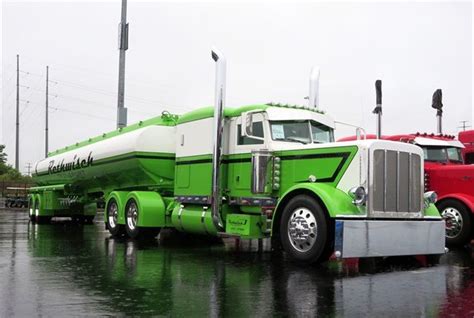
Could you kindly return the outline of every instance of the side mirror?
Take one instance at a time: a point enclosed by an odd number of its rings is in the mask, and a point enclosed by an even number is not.
[[[241,136],[258,140],[264,140],[264,138],[256,136],[255,137],[253,133],[253,129],[254,121],[253,116],[258,113],[263,113],[260,111],[251,111],[247,112],[243,112],[241,116],[242,127],[241,132]]]
[[[244,129],[246,137],[247,136],[252,136],[253,134],[253,113],[248,112],[243,114],[246,116],[243,118],[245,121],[245,129]]]

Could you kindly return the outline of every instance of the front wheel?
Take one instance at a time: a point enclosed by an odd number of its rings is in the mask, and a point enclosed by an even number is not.
[[[292,258],[296,260],[309,263],[322,262],[327,260],[326,246],[329,242],[328,235],[328,222],[323,210],[316,200],[309,196],[305,195],[298,195],[289,201],[283,211],[280,223],[280,240],[285,251]]]
[[[448,199],[438,204],[437,207],[440,212],[446,223],[446,244],[450,246],[461,246],[466,244],[470,241],[471,235],[471,214],[467,207],[462,203],[456,200]]]

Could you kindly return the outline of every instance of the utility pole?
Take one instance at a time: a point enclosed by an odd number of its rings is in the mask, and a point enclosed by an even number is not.
[[[48,96],[49,76],[49,66],[46,66],[46,87],[45,106],[45,158],[48,157]]]
[[[117,128],[121,128],[127,126],[127,110],[124,105],[125,74],[125,55],[128,48],[128,24],[126,21],[127,4],[127,0],[122,0],[121,18],[121,22],[119,24],[119,48],[120,52],[119,59],[119,75],[118,88],[117,121]]]
[[[28,176],[31,176],[30,170],[31,172],[32,165],[29,161],[26,165],[27,173]]]
[[[467,130],[465,129],[471,127],[470,125],[466,125],[466,123],[470,122],[465,120],[459,122],[463,125],[457,128],[462,128],[463,131]]]
[[[20,101],[19,94],[19,56],[17,53],[17,71],[16,69],[17,74],[16,93],[16,139],[15,158],[15,168],[18,172],[19,170],[19,99]]]

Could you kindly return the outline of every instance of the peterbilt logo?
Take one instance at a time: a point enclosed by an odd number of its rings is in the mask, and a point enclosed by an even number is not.
[[[85,168],[92,165],[93,161],[92,152],[90,152],[87,158],[82,158],[75,155],[74,156],[73,160],[70,162],[64,163],[64,159],[63,159],[56,164],[54,159],[49,162],[48,173],[50,174],[80,169]]]

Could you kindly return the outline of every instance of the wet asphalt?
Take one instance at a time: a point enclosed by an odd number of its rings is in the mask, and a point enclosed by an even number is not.
[[[45,225],[35,225],[29,222],[25,210],[0,209],[0,317],[65,316],[105,316],[238,317],[474,317],[474,248],[470,246],[450,251],[442,257],[437,265],[428,265],[423,257],[410,257],[369,260],[332,260],[320,266],[305,266],[294,264],[280,252],[271,252],[269,242],[264,241],[260,249],[257,240],[237,242],[229,239],[222,242],[183,235],[170,231],[163,231],[159,239],[145,242],[111,238],[101,222],[100,214],[92,225],[77,224],[65,219]]]

